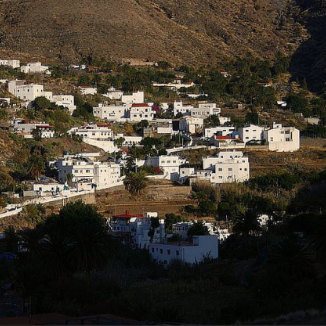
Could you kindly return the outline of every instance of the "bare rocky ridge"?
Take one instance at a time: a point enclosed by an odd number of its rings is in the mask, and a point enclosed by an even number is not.
[[[288,0],[162,0],[13,0],[0,0],[0,50],[2,49],[69,62],[76,61],[84,56],[119,60],[123,58],[136,58],[156,60],[165,60],[175,63],[202,64],[211,63],[217,60],[221,62],[225,57],[238,56],[250,52],[262,57],[273,57],[276,51],[287,52],[290,39],[294,48],[298,45],[299,40],[291,40],[293,22],[288,14]]]

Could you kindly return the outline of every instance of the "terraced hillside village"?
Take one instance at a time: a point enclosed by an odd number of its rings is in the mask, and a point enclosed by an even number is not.
[[[99,323],[158,324],[325,323],[326,139],[326,115],[324,43],[325,2],[321,0],[230,0],[180,1],[164,0],[78,1],[0,0],[0,323],[40,324]]]

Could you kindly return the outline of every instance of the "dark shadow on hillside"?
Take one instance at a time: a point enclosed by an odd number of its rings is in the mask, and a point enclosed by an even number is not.
[[[301,44],[301,45],[293,55],[290,66],[290,70],[293,76],[294,80],[301,80],[306,79],[308,86],[311,91],[320,92],[326,89],[326,0],[296,0],[297,4],[302,8],[303,12],[305,25],[311,36],[307,41]]]

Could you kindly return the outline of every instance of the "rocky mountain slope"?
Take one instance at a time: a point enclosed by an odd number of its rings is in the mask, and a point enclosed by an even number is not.
[[[293,37],[294,23],[290,13],[291,0],[112,0],[0,0],[0,49],[71,62],[86,56],[97,58],[103,57],[107,59],[136,58],[156,60],[166,60],[173,63],[204,64],[235,55],[251,52],[262,57],[272,57],[276,51],[289,52],[298,45],[300,39]]]
[[[311,90],[319,92],[326,90],[326,0],[297,0],[297,3],[300,7],[302,11],[298,17],[301,24],[305,26],[308,31],[310,36],[306,41],[302,43],[293,56],[291,68],[294,77],[300,79],[306,79],[307,82]]]

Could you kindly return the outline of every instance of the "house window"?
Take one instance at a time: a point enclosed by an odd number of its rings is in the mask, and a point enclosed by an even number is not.
[[[160,254],[163,254],[163,249],[160,249]]]
[[[176,250],[176,255],[179,256],[179,250]]]
[[[154,248],[152,248],[152,252],[154,253]]]
[[[169,256],[171,252],[170,253],[170,249],[169,250],[168,248],[167,253]]]

